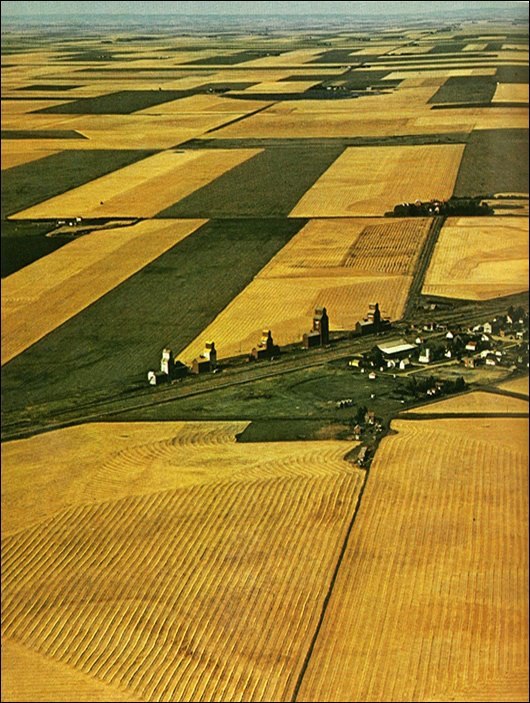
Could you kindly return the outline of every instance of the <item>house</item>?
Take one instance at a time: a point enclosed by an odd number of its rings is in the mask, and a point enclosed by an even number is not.
[[[467,357],[463,357],[464,366],[467,368],[475,368],[476,364],[476,361],[474,357],[465,356]]]
[[[353,367],[359,367],[361,359],[357,358],[355,358],[348,361],[348,366]]]
[[[358,424],[356,424],[353,429],[353,432],[356,440],[359,440],[360,436],[362,433],[362,429],[360,425]]]
[[[206,342],[204,351],[196,358],[192,362],[192,367],[191,369],[193,373],[198,374],[213,371],[217,366],[217,353],[214,342],[210,341]]]
[[[399,369],[401,370],[405,370],[411,363],[409,358],[404,358],[399,361]]]
[[[450,341],[454,339],[454,334],[450,331],[448,331],[445,336],[446,340],[448,340]]]
[[[257,360],[262,359],[271,359],[275,356],[279,355],[280,351],[279,346],[274,344],[271,331],[266,329],[262,331],[261,339],[257,346],[252,349],[251,354],[252,357]]]
[[[303,335],[303,344],[306,349],[312,348],[318,346],[324,346],[329,344],[329,320],[326,309],[325,307],[320,307],[315,309],[313,320],[312,330],[310,332]]]
[[[497,363],[495,358],[491,357],[487,357],[485,361],[485,364],[489,366],[496,366]]]
[[[429,348],[427,348],[423,350],[418,359],[419,363],[427,364],[430,363],[431,359],[431,353]]]
[[[365,423],[371,425],[375,424],[375,412],[370,410],[365,413],[365,417],[364,419]]]
[[[477,351],[477,342],[475,341],[469,341],[465,346],[465,350],[474,353]]]
[[[160,364],[160,371],[170,377],[172,373],[174,365],[174,359],[172,351],[167,346],[162,350],[162,354]]]
[[[376,375],[375,372],[371,372],[368,377],[371,381],[372,380],[376,379]]]
[[[486,322],[483,326],[483,332],[488,335],[491,335],[493,331],[493,328],[491,323],[490,322]]]

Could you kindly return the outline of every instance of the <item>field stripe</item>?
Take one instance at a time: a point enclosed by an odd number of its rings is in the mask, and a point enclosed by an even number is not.
[[[73,241],[56,252],[33,263],[4,280],[2,288],[2,365],[14,357],[101,297],[204,224],[202,220],[174,221],[169,222],[160,221],[145,221],[123,228],[97,231]]]
[[[462,419],[413,422],[393,421],[397,433],[383,440],[370,470],[370,477],[318,639],[300,690],[300,701],[463,700],[458,693],[469,688],[488,695],[487,681],[513,677],[513,687],[505,686],[511,699],[524,700],[525,688],[518,674],[528,670],[528,642],[524,630],[528,615],[526,572],[528,561],[527,454],[523,439],[528,430],[526,421],[514,419],[479,420]]]
[[[309,643],[334,564],[365,475],[342,460],[343,443],[327,442],[284,446],[295,462],[291,468],[287,455],[277,463],[269,456],[262,474],[259,459],[252,474],[233,472],[223,480],[71,507],[43,522],[4,539],[6,584],[3,623],[5,635],[66,666],[144,700],[290,700],[300,661]],[[165,455],[166,468],[194,447],[186,441],[167,444],[177,453]],[[232,444],[234,455],[256,456],[256,447]],[[192,429],[199,442],[193,452],[211,446],[208,429],[203,439]],[[184,439],[187,434],[186,423],[181,423]]]

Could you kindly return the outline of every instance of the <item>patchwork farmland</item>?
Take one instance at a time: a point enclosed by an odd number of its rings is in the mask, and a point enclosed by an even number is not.
[[[107,16],[84,24],[17,22],[2,8],[2,251],[2,700],[9,701],[513,701],[528,701],[528,158],[528,9],[481,14],[475,7],[443,18],[426,5],[422,16],[266,18],[168,17],[160,24]]]

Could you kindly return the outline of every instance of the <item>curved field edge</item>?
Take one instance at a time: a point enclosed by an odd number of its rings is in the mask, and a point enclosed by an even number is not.
[[[352,444],[341,442],[307,442],[268,444],[265,455],[257,445],[235,444],[235,434],[247,425],[242,423],[146,423],[86,425],[4,445],[4,464],[19,477],[18,494],[41,463],[41,496],[54,493],[63,475],[67,489],[77,483],[79,494],[45,520],[4,536],[5,573],[4,636],[74,671],[82,672],[122,693],[146,700],[289,700],[318,620],[331,578],[365,475],[342,458]],[[12,496],[22,519],[40,500],[23,506]],[[59,466],[47,468],[53,446]],[[78,466],[76,480],[70,477],[72,465]]]

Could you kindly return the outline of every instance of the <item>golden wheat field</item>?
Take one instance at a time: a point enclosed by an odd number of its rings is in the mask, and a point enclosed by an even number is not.
[[[445,199],[451,196],[465,145],[429,145],[425,146],[382,147],[355,147],[346,149],[343,153],[306,193],[291,211],[291,216],[308,217],[382,215],[396,204],[404,201],[427,200],[434,198]]]
[[[326,613],[299,694],[299,701],[451,701],[526,700],[528,693],[528,606],[527,583],[528,555],[528,421],[502,418],[474,419],[394,420],[391,426],[398,434],[384,438],[376,456]]]
[[[95,231],[72,241],[63,247],[25,267],[3,280],[2,293],[2,365],[109,291],[197,229],[206,220],[163,220],[142,221],[133,225]]]
[[[448,398],[419,407],[412,410],[409,412],[428,415],[431,414],[446,413],[451,414],[455,413],[462,414],[486,413],[497,414],[528,413],[529,409],[528,402],[520,399],[493,393],[479,391],[475,391],[454,397]],[[508,389],[504,383],[498,387]]]
[[[100,701],[108,689],[114,700],[290,700],[327,592],[330,577],[357,502],[365,474],[341,458],[352,444],[328,441],[261,444],[236,444],[234,438],[248,423],[146,423],[85,425],[3,445],[2,501],[9,518],[4,522],[3,551],[4,601],[2,634],[11,657],[25,662],[25,671],[8,670],[2,678],[3,695],[18,701],[25,690],[36,692],[35,678],[44,670],[48,676],[39,683],[37,700],[47,700],[48,691],[65,700],[86,700],[65,687],[65,680],[82,679],[81,694]]]
[[[355,218],[331,220],[311,220],[257,275],[254,279],[181,354],[183,360],[190,361],[203,350],[205,339],[213,339],[222,358],[250,352],[260,339],[262,329],[271,329],[276,343],[281,345],[301,341],[303,333],[310,330],[315,307],[326,306],[330,319],[330,330],[353,329],[357,321],[365,317],[370,302],[377,301],[384,315],[398,320],[402,315],[418,256],[429,230],[430,220],[422,218],[392,220]]]
[[[448,218],[442,229],[427,272],[422,293],[427,294],[448,297],[476,300],[484,300],[527,290],[528,286],[528,222],[526,218],[506,216],[499,219],[495,217],[471,218]]]
[[[17,213],[16,217],[22,219],[80,217],[151,217],[236,166],[259,153],[258,149],[164,151],[108,174],[60,195]]]
[[[523,394],[529,396],[529,377],[525,376],[517,379],[509,380],[497,385],[500,389],[514,392]]]
[[[495,93],[492,99],[493,102],[515,102],[528,103],[529,99],[529,88],[528,84],[523,84],[499,83],[496,88]]]

